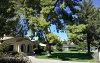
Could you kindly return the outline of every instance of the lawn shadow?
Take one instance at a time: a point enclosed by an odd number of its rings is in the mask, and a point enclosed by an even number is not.
[[[89,60],[94,58],[91,56],[89,56],[85,53],[52,53],[52,55],[48,58],[58,58],[64,61],[67,60],[67,61],[71,61],[73,57],[74,58],[78,60]]]

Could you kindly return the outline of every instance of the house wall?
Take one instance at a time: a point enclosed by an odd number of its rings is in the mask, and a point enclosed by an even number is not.
[[[67,47],[63,47],[63,51],[68,51],[70,49]]]
[[[31,41],[27,40],[23,40],[25,41],[22,41],[18,43],[19,47],[19,52],[21,52],[21,45],[23,45],[23,43],[26,47],[26,51],[24,52],[29,52],[27,51],[28,49],[28,45],[31,45],[32,49],[31,52],[33,52],[33,45],[34,45]]]

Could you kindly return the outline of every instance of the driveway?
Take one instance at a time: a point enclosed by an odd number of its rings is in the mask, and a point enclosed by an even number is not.
[[[67,61],[55,60],[42,59],[38,59],[33,56],[28,56],[28,57],[31,61],[33,63],[91,63],[89,62],[79,62]]]

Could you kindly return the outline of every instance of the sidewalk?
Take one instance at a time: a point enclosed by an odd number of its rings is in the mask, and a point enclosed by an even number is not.
[[[33,56],[28,56],[28,57],[31,61],[33,63],[92,63],[90,62],[79,62],[67,61],[55,60],[42,59],[38,59]]]

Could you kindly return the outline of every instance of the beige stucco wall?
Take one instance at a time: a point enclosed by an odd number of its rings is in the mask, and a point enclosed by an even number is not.
[[[19,47],[19,52],[21,52],[21,46],[23,43],[26,47],[26,51],[27,53],[28,45],[31,45],[32,49],[32,53],[33,51],[33,45],[34,45],[31,41],[27,40],[24,40],[18,43]]]

